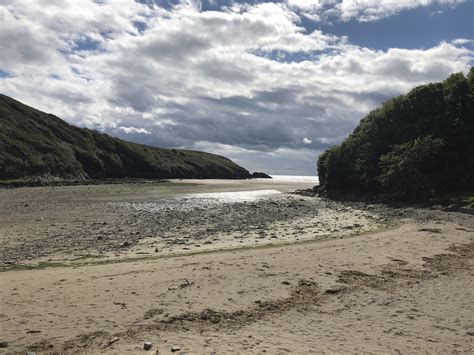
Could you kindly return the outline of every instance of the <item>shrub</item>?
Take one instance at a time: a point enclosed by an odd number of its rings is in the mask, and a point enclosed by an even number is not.
[[[443,168],[439,165],[444,163],[444,149],[446,145],[442,139],[431,136],[426,136],[398,145],[394,146],[392,151],[386,154],[381,156],[380,161],[381,174],[378,178],[383,190],[389,196],[396,199],[408,201],[432,198],[444,189],[440,175]]]
[[[445,190],[453,192],[472,187],[474,178],[474,67],[466,77],[460,73],[451,75],[443,82],[416,87],[410,93],[389,100],[381,107],[369,113],[340,145],[330,148],[320,156],[317,164],[320,185],[327,190],[337,190],[355,192],[383,193],[402,200],[423,199]]]

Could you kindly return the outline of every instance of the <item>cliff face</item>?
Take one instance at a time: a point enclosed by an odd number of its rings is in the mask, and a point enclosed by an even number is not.
[[[151,178],[155,179],[174,178],[216,178],[239,179],[252,177],[248,171],[224,157],[203,152],[185,150],[165,149],[128,142],[89,129],[74,127],[57,117],[34,109],[0,93],[0,180],[15,179],[22,179],[45,176],[70,180],[79,180],[117,178]]]
[[[461,73],[452,75],[443,82],[417,87],[407,94],[391,99],[380,108],[373,111],[367,115],[345,141],[322,154],[318,161],[318,173],[321,186],[328,191],[381,193],[397,200],[418,200],[434,197],[444,193],[471,190],[474,186],[474,67],[466,77]]]

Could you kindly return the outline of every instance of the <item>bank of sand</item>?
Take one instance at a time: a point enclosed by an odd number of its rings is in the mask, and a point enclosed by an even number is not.
[[[83,221],[82,231],[94,232],[91,218],[110,218],[104,226],[123,216],[121,212],[92,214],[110,203],[151,203],[160,194],[158,186],[121,187],[122,193],[112,194],[111,187],[76,187],[51,190],[41,188],[0,191],[3,196],[1,236],[6,248],[4,270],[0,275],[1,320],[1,340],[9,341],[9,347],[2,351],[35,351],[142,352],[143,341],[153,342],[153,349],[167,354],[175,344],[184,352],[196,353],[211,352],[303,353],[310,351],[343,352],[409,352],[472,353],[474,330],[473,282],[474,220],[470,215],[413,209],[393,210],[378,206],[341,205],[326,201],[282,194],[263,200],[196,208],[209,220],[203,225],[192,211],[179,229],[165,230],[170,236],[180,233],[186,244],[169,244],[171,249],[148,255],[135,253],[153,246],[132,237],[129,246],[110,251],[106,246],[98,259],[71,258],[59,247],[53,245],[39,250],[38,258],[15,248],[11,230],[23,232],[22,236],[46,240],[47,234],[40,223],[71,227],[75,211],[93,211]],[[205,227],[215,243],[227,233],[238,233],[226,224],[214,231],[212,213],[226,210],[246,213],[249,238],[253,242],[235,250],[236,238],[227,241],[228,250],[213,249],[190,256],[197,248],[184,249],[197,235],[192,232]],[[17,271],[20,265],[33,265],[48,254],[48,249],[54,260],[76,265]],[[330,232],[318,234],[316,216],[304,217],[311,207],[318,207],[322,216],[333,217]],[[46,211],[43,219],[20,217],[16,211],[41,205]],[[132,217],[143,224],[157,213],[161,219],[173,221],[167,214],[155,209]],[[186,194],[212,192],[208,187],[183,185]],[[76,245],[78,254],[83,247],[89,254],[93,248],[90,243]],[[298,244],[286,244],[295,230],[294,238],[304,235]],[[256,226],[265,238],[253,238]],[[71,206],[70,215],[64,209],[68,199]],[[62,222],[44,221],[51,215]],[[80,265],[91,260],[100,261],[89,265]],[[15,224],[22,219],[23,228]]]

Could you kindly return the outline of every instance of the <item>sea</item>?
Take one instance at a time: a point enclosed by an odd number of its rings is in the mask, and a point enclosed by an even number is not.
[[[271,176],[275,181],[296,182],[305,182],[318,184],[319,182],[318,177],[316,176],[306,176],[286,175],[271,175]]]

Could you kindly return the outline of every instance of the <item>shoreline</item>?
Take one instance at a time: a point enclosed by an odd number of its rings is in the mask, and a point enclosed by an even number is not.
[[[191,184],[187,181],[155,185],[107,185],[35,189],[34,197],[31,190],[5,190],[3,211],[0,215],[0,239],[4,246],[0,254],[0,265],[5,269],[29,267],[34,264],[44,265],[69,263],[73,260],[90,259],[142,259],[144,255],[162,256],[223,249],[233,249],[271,244],[284,245],[297,241],[327,239],[352,235],[367,231],[380,229],[398,218],[403,211],[372,205],[370,209],[360,204],[345,205],[328,200],[303,197],[288,193],[294,185],[286,182],[244,181],[208,181]]]
[[[205,254],[145,261],[72,268],[63,268],[1,273],[3,288],[0,293],[5,305],[10,306],[0,310],[7,331],[4,336],[14,351],[85,351],[95,353],[139,352],[144,341],[149,341],[162,353],[169,353],[172,345],[179,345],[183,351],[198,352],[244,350],[248,352],[304,352],[317,349],[336,352],[368,351],[377,352],[398,349],[404,353],[419,349],[449,351],[456,342],[458,352],[470,352],[471,339],[468,316],[472,307],[468,296],[472,270],[473,222],[459,215],[457,221],[443,221],[434,215],[428,220],[411,219],[393,229],[351,238],[272,248],[261,248],[238,252]],[[437,328],[439,324],[457,331],[447,331]],[[28,311],[18,312],[28,304]],[[60,293],[61,301],[53,301]],[[116,336],[120,340],[111,343]]]
[[[384,227],[379,229],[355,233],[350,235],[342,236],[337,236],[331,235],[326,238],[318,239],[299,240],[284,242],[256,245],[240,246],[217,249],[211,249],[172,253],[165,255],[151,255],[131,257],[113,258],[101,258],[99,257],[81,258],[56,262],[40,262],[36,264],[14,264],[0,267],[0,273],[5,272],[40,270],[51,268],[73,268],[125,263],[156,261],[173,258],[183,258],[201,255],[244,252],[263,249],[269,249],[290,246],[294,246],[323,243],[331,240],[356,238],[360,236],[364,236],[392,230],[397,228],[402,222],[397,224]],[[84,262],[74,262],[81,259]]]
[[[227,182],[207,181],[200,184],[174,183],[155,185],[142,184],[44,188],[7,190],[0,190],[0,238],[7,251],[17,255],[20,265],[4,265],[12,269],[0,271],[0,320],[3,325],[1,339],[9,345],[0,351],[19,352],[27,351],[109,353],[143,353],[143,342],[152,342],[152,351],[167,354],[177,347],[184,352],[306,353],[310,351],[335,352],[405,352],[434,351],[472,353],[473,326],[469,316],[474,310],[469,296],[474,270],[474,217],[464,214],[412,208],[396,209],[374,204],[344,203],[289,194],[299,188],[293,184],[273,182]],[[43,254],[59,263],[34,265]],[[243,202],[221,203],[218,198],[228,199],[228,191]],[[122,206],[125,201],[141,208],[138,213]],[[185,250],[198,243],[211,249]],[[34,258],[29,259],[28,244],[33,246]],[[156,254],[154,243],[162,243],[163,248]],[[258,191],[277,190],[272,196]],[[141,228],[156,236],[150,240]],[[90,258],[74,259],[76,253]],[[33,269],[15,269],[29,264]],[[370,229],[378,223],[384,229]],[[126,240],[131,242],[125,247],[119,246]],[[61,254],[63,246],[69,253]],[[94,257],[88,251],[96,249]],[[145,250],[152,254],[137,254]],[[223,250],[222,245],[234,246]]]

